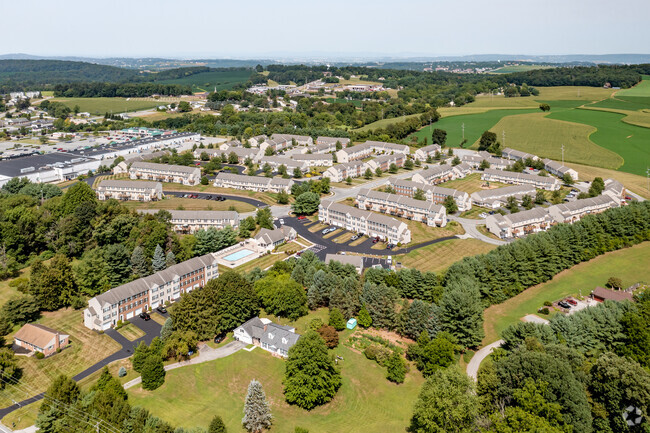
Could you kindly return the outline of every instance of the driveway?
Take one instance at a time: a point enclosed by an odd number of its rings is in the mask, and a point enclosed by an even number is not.
[[[503,245],[508,243],[502,240],[495,239],[485,235],[478,231],[477,226],[481,225],[485,225],[485,220],[477,220],[465,218],[461,218],[453,215],[449,215],[448,218],[451,221],[456,221],[461,224],[465,231],[465,235],[458,236],[461,238],[474,238],[490,244],[497,245]]]
[[[503,340],[499,340],[495,342],[488,345],[477,351],[468,364],[466,369],[467,375],[474,379],[476,382],[478,370],[482,361],[496,348],[501,346],[504,342]]]

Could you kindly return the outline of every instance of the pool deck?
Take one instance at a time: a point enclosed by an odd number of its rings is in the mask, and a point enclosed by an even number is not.
[[[219,264],[229,268],[234,268],[259,257],[261,253],[259,252],[257,247],[246,240],[245,242],[229,247],[217,253],[217,261]],[[247,254],[240,256],[242,252],[247,252]]]

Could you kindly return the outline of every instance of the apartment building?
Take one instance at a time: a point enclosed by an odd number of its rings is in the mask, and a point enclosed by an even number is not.
[[[441,146],[437,144],[430,144],[432,145],[425,146],[417,149],[414,153],[414,157],[424,163],[430,156],[431,158],[435,157],[436,152],[441,152]]]
[[[624,186],[619,182],[611,178],[604,181],[605,187],[604,193],[606,193],[620,200],[624,199],[626,194],[626,190]]]
[[[249,157],[253,162],[257,163],[264,154],[263,152],[256,148],[249,148],[230,146],[224,148],[214,149],[201,149],[197,148],[193,153],[196,159],[200,159],[202,154],[207,154],[210,159],[218,156],[228,158],[232,152],[237,156],[239,164],[243,164]]]
[[[314,146],[309,149],[312,151],[312,154],[322,154],[335,152],[337,151],[336,144],[337,143],[322,143]]]
[[[283,165],[287,168],[288,172],[291,173],[297,168],[301,170],[301,172],[306,172],[309,168],[308,164],[304,161],[296,159],[289,158],[285,156],[264,156],[260,161],[261,168],[268,163],[274,171],[277,171],[280,166]]]
[[[444,206],[428,201],[414,199],[403,195],[393,194],[367,189],[361,189],[356,198],[356,203],[359,209],[371,210],[377,212],[393,215],[425,223],[430,226],[444,227],[447,222],[446,210]]]
[[[316,142],[317,145],[324,145],[326,144],[332,146],[334,151],[336,149],[336,143],[339,143],[343,147],[348,146],[350,142],[350,138],[338,137],[317,137]]]
[[[418,189],[424,191],[426,200],[438,204],[443,204],[446,198],[449,196],[453,197],[457,205],[459,211],[462,212],[470,210],[473,204],[470,196],[468,193],[449,188],[440,187],[406,180],[402,180],[395,177],[391,177],[388,182],[396,192],[398,194],[409,197],[413,197]]]
[[[489,168],[503,170],[509,167],[512,163],[512,161],[503,158],[499,158],[491,156],[485,157],[476,153],[475,155],[464,155],[460,157],[461,161],[469,165],[474,169],[478,169],[484,160],[489,164]]]
[[[389,154],[400,153],[406,155],[410,154],[410,148],[406,145],[392,143],[373,141],[366,141],[364,143],[350,147],[344,148],[336,152],[337,160],[343,163],[366,158],[374,154]]]
[[[547,230],[554,222],[547,209],[541,208],[534,208],[532,209],[523,211],[512,214],[502,215],[498,214],[490,215],[485,219],[486,227],[490,232],[503,239],[517,237],[521,237],[529,234]]]
[[[163,164],[137,161],[132,163],[129,169],[129,174],[131,179],[136,179],[151,180],[161,182],[166,182],[179,183],[192,186],[200,184],[201,174],[201,169],[197,167]]]
[[[217,174],[214,182],[214,186],[217,187],[229,188],[262,192],[272,192],[276,193],[281,191],[290,192],[292,186],[294,182],[290,179],[274,178],[268,178],[264,177],[243,175],[223,172]]]
[[[162,184],[159,182],[139,181],[117,180],[101,180],[97,188],[96,192],[98,199],[102,201],[112,198],[119,200],[123,200],[140,201],[144,202],[160,200],[163,198]]]
[[[344,163],[335,165],[327,169],[322,176],[329,178],[331,182],[341,182],[348,178],[355,178],[363,176],[364,173],[369,167],[367,163],[360,161],[351,161],[353,162]]]
[[[307,167],[321,167],[325,166],[330,167],[333,165],[333,155],[327,153],[323,154],[313,153],[311,154],[297,154],[291,155],[291,159],[306,164]]]
[[[552,218],[559,223],[573,223],[580,220],[585,216],[591,214],[599,213],[611,208],[620,206],[620,201],[608,194],[605,193],[597,197],[581,199],[551,206],[547,209]]]
[[[483,190],[472,193],[471,197],[472,203],[478,206],[494,209],[496,209],[506,204],[509,197],[514,197],[519,203],[525,194],[529,196],[534,200],[538,189],[531,185],[515,185],[507,187],[493,189]]]
[[[510,148],[506,148],[502,150],[502,157],[507,159],[523,161],[530,158],[534,161],[539,159],[537,156],[529,153],[516,150]]]
[[[544,167],[547,172],[561,178],[567,173],[574,181],[578,181],[578,172],[571,168],[567,167],[561,163],[550,159],[543,159]]]
[[[367,162],[368,167],[374,172],[378,168],[384,172],[388,171],[391,165],[394,164],[399,168],[403,167],[406,160],[406,155],[399,153],[392,154],[379,156],[368,161]]]
[[[313,146],[313,139],[309,136],[298,135],[288,134],[274,134],[271,136],[271,140],[280,141],[284,141],[288,142],[290,146],[292,145],[295,140],[296,145],[309,146]]]
[[[251,137],[248,141],[251,146],[255,147],[259,147],[261,144],[269,139],[269,137],[265,135],[256,135],[258,136]]]
[[[239,225],[239,214],[235,211],[217,211],[171,210],[167,210],[171,215],[170,223],[172,224],[175,231],[179,233],[193,233],[199,230],[205,230],[211,228],[221,229],[229,226],[236,229]],[[157,209],[144,209],[137,211],[143,214],[155,214],[160,211]]]
[[[481,179],[486,181],[499,182],[511,184],[528,185],[532,185],[540,189],[551,190],[551,191],[560,189],[562,184],[557,178],[549,176],[541,176],[533,174],[513,172],[493,169],[484,169]]]
[[[150,308],[155,308],[159,305],[179,299],[182,294],[204,286],[208,281],[218,277],[218,264],[213,254],[206,254],[169,267],[152,275],[135,280],[109,290],[89,300],[88,306],[84,311],[84,324],[87,328],[99,331],[105,330],[115,326],[118,321],[128,320]]]
[[[459,165],[454,167],[448,164],[444,164],[440,165],[432,166],[415,174],[412,179],[415,182],[427,184],[437,184],[456,179],[465,177],[468,166],[463,166]]]
[[[319,206],[319,221],[351,231],[382,239],[394,244],[408,244],[411,240],[411,233],[406,223],[385,215],[359,209],[328,200],[322,200]]]

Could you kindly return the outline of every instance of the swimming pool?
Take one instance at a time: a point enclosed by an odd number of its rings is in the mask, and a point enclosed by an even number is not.
[[[252,254],[255,252],[247,249],[243,249],[238,251],[237,251],[227,256],[223,257],[224,260],[233,262],[239,260]]]

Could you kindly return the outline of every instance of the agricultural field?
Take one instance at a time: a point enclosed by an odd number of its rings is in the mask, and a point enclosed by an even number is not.
[[[128,112],[151,109],[163,104],[162,102],[154,99],[145,99],[97,97],[99,98],[55,98],[50,101],[61,102],[72,109],[78,105],[81,112],[88,112],[93,115],[99,115],[103,116],[106,112],[119,113]]]
[[[249,352],[242,350],[231,356],[211,362],[169,371],[164,385],[153,392],[145,391],[139,386],[128,390],[130,404],[141,406],[175,425],[184,427],[207,426],[214,415],[221,415],[229,431],[240,431],[246,390],[250,380],[256,379],[262,383],[274,417],[272,431],[293,432],[296,427],[302,427],[312,432],[339,432],[358,433],[372,431],[403,431],[407,425],[423,379],[421,375],[412,366],[404,384],[396,385],[385,379],[385,369],[355,350],[341,344],[331,352],[344,358],[338,365],[341,370],[343,383],[333,401],[321,407],[308,411],[287,404],[284,400],[282,382],[284,371],[284,361],[274,357],[259,348]],[[345,331],[340,335],[343,341],[360,331]],[[304,328],[296,325],[298,333]]]
[[[558,274],[550,281],[527,289],[518,295],[500,304],[491,306],[484,311],[484,327],[486,335],[483,341],[485,345],[497,340],[502,331],[509,325],[518,321],[526,314],[533,314],[542,306],[544,301],[554,301],[567,296],[587,296],[597,286],[604,286],[609,277],[614,276],[622,279],[624,288],[641,281],[650,282],[650,266],[639,266],[640,263],[646,263],[650,254],[650,242],[645,242],[629,248],[607,253],[591,260],[577,265]]]
[[[508,65],[493,70],[489,73],[496,74],[502,74],[518,72],[525,72],[533,70],[554,68],[556,66],[544,65]]]
[[[423,272],[428,271],[440,272],[446,269],[452,264],[466,257],[485,253],[497,247],[476,239],[452,239],[427,246],[419,248],[404,255],[395,256],[395,261],[401,262],[404,267],[417,269]]]
[[[188,85],[192,87],[193,92],[211,92],[215,90],[221,90],[233,88],[237,84],[245,83],[250,78],[252,71],[248,70],[229,70],[227,71],[214,71],[204,72],[177,79],[158,81],[155,83],[162,84],[169,84]]]

